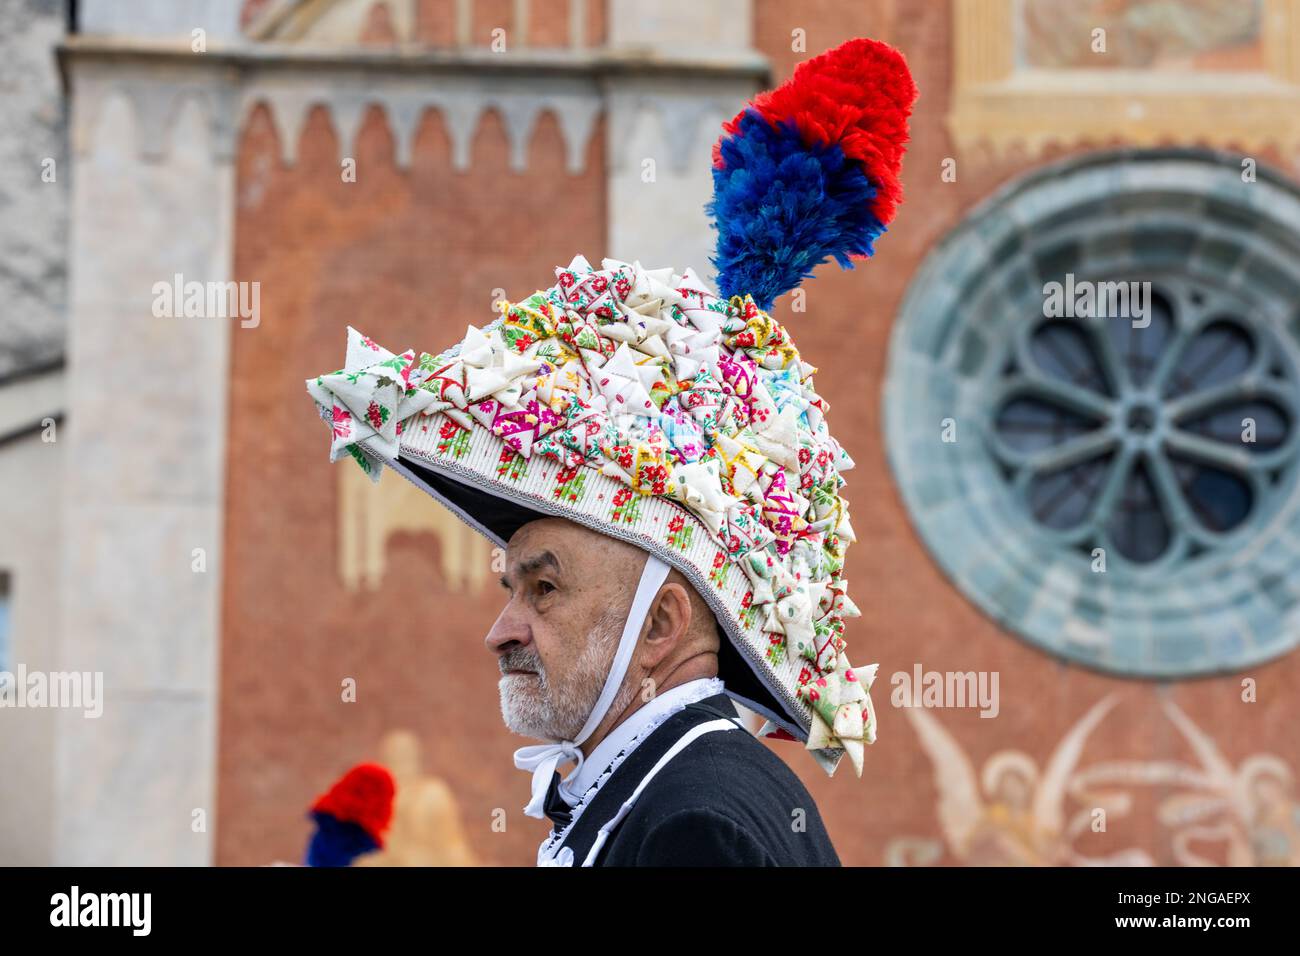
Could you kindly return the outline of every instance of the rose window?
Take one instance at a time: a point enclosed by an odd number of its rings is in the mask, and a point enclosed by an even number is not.
[[[1142,318],[1047,319],[1029,324],[1014,335],[994,418],[992,447],[1013,491],[1036,523],[1062,543],[1141,566],[1192,560],[1226,541],[1256,516],[1265,515],[1271,491],[1281,483],[1294,454],[1295,379],[1284,355],[1268,331],[1249,322],[1240,303],[1227,301],[1219,291],[1167,279],[1151,292],[1149,307]]]
[[[1244,177],[1241,159],[1192,149],[1095,152],[1036,170],[1003,188],[939,238],[911,281],[892,328],[884,397],[885,445],[897,485],[921,544],[955,589],[981,609],[993,624],[971,638],[994,641],[1001,632],[1021,637],[1054,657],[1110,672],[1165,679],[1241,670],[1289,651],[1300,642],[1300,271],[1300,189],[1261,166],[1257,178]],[[1092,302],[1077,296],[1089,282]]]

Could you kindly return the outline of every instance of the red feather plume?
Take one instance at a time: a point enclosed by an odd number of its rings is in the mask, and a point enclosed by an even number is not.
[[[355,823],[361,827],[382,847],[383,843],[382,835],[391,822],[395,789],[395,783],[389,771],[379,764],[363,763],[352,768],[312,805],[312,812],[324,812],[343,822]]]
[[[907,122],[918,92],[902,53],[887,44],[867,38],[855,38],[798,65],[790,79],[775,89],[759,94],[742,111],[724,125],[725,136],[737,135],[741,117],[752,106],[771,123],[793,121],[805,143],[822,145],[837,143],[847,157],[860,162],[877,192],[871,211],[882,224],[890,223],[903,196],[899,173],[908,138]],[[714,143],[713,166],[722,169],[720,143]]]

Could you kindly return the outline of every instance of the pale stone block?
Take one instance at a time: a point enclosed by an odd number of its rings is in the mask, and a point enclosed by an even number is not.
[[[133,865],[190,866],[210,864],[210,844],[215,821],[214,781],[216,713],[210,697],[162,694],[118,696],[107,686],[105,711],[99,719],[88,719],[75,711],[58,711],[60,744],[57,766],[58,823],[55,835],[54,865],[114,866]],[[191,826],[195,809],[206,810],[206,832],[195,833]]]

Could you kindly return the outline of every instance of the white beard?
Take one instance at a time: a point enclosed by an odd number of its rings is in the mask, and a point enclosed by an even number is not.
[[[548,677],[539,656],[530,651],[527,656],[520,652],[503,657],[500,664],[531,669],[536,674],[506,674],[498,681],[503,722],[513,732],[544,741],[571,740],[581,731],[599,698],[616,652],[624,621],[616,610],[608,609],[587,634],[583,650],[573,666],[572,672],[564,676],[560,687]],[[609,711],[618,714],[629,704],[635,688],[624,682]]]

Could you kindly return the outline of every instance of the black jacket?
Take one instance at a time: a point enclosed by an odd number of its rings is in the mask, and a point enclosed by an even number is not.
[[[786,764],[743,728],[703,734],[678,753],[649,783],[628,814],[609,837],[594,864],[600,866],[839,866],[839,861],[811,796]],[[656,761],[690,728],[724,716],[734,720],[738,714],[726,695],[718,695],[687,706],[655,729],[617,768],[562,836],[579,866],[586,857],[600,828],[612,819]]]

